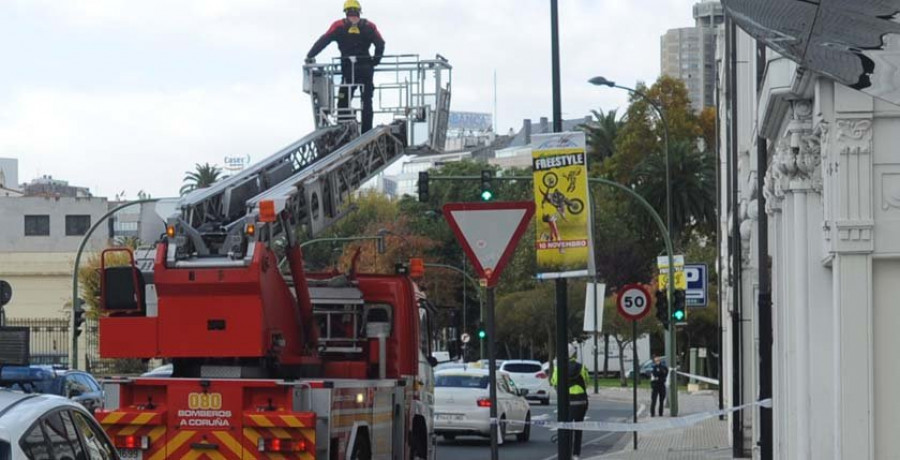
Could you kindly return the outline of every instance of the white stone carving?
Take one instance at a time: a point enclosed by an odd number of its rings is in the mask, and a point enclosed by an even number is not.
[[[896,209],[900,209],[900,173],[886,173],[882,175],[882,209],[887,211],[893,208]]]

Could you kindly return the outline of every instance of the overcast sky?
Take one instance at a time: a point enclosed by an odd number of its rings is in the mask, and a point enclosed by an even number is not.
[[[111,196],[123,190],[130,199],[141,189],[157,197],[176,195],[184,173],[198,163],[223,164],[224,156],[249,155],[257,161],[312,130],[310,103],[301,86],[302,60],[311,45],[341,13],[341,0],[0,0],[0,157],[18,158],[20,183],[44,174],[90,188],[96,196]],[[445,56],[453,66],[452,111],[493,112],[493,71],[497,71],[498,131],[518,130],[524,118],[551,117],[549,0],[361,0],[364,16],[376,23],[386,41],[386,54],[416,53],[424,57]],[[659,39],[666,29],[692,26],[691,0],[560,0],[562,79],[562,109],[565,118],[582,117],[594,109],[624,108],[627,96],[622,91],[591,87],[585,80],[597,74],[627,85],[656,79],[659,72]],[[320,61],[339,53],[334,43],[320,55]]]

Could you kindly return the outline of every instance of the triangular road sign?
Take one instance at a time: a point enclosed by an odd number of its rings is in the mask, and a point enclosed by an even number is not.
[[[532,201],[523,202],[457,203],[443,205],[443,214],[457,237],[480,277],[489,287],[494,286],[499,279],[500,274],[511,256],[518,241],[531,221],[534,213],[535,205]]]

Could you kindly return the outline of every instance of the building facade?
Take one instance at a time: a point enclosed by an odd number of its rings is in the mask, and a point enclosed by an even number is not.
[[[62,317],[71,300],[72,288],[72,271],[76,252],[87,230],[107,212],[108,207],[106,198],[84,197],[46,197],[25,196],[21,197],[0,197],[0,262],[0,278],[10,282],[14,290],[14,300],[4,308],[8,317]],[[92,235],[86,250],[99,251],[107,247],[110,236],[107,228],[102,227]]]
[[[724,21],[722,6],[718,1],[704,1],[693,6],[693,14],[696,23],[693,27],[670,29],[660,38],[661,74],[678,78],[685,82],[690,97],[693,110],[698,113],[705,107],[715,105],[716,78],[715,60],[717,39],[721,25]]]
[[[900,345],[900,311],[896,304],[896,283],[900,278],[900,153],[900,107],[838,83],[766,48],[760,60],[756,41],[739,31],[735,38],[734,54],[720,52],[720,141],[722,186],[720,240],[725,369],[724,385],[727,401],[754,402],[761,392],[759,268],[771,269],[773,443],[774,459],[877,459],[898,457],[900,439],[892,430],[900,424],[900,394],[895,390],[900,374],[890,357]],[[761,412],[758,408],[740,414],[734,440],[749,457],[759,455]],[[762,232],[766,233],[765,258],[758,256]],[[757,167],[758,155],[765,155],[764,170]],[[765,227],[758,225],[761,217],[766,216]],[[729,68],[735,71],[729,82]],[[762,175],[763,187],[756,185]]]

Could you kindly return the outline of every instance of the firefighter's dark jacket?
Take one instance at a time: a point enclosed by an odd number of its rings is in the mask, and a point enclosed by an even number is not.
[[[351,56],[356,56],[360,64],[367,64],[378,65],[383,57],[385,42],[374,23],[365,19],[360,19],[357,25],[353,25],[347,18],[335,21],[328,30],[314,43],[307,56],[314,59],[325,47],[333,41],[337,42],[342,57],[347,58]],[[369,48],[373,43],[375,47],[374,59],[369,53]]]

